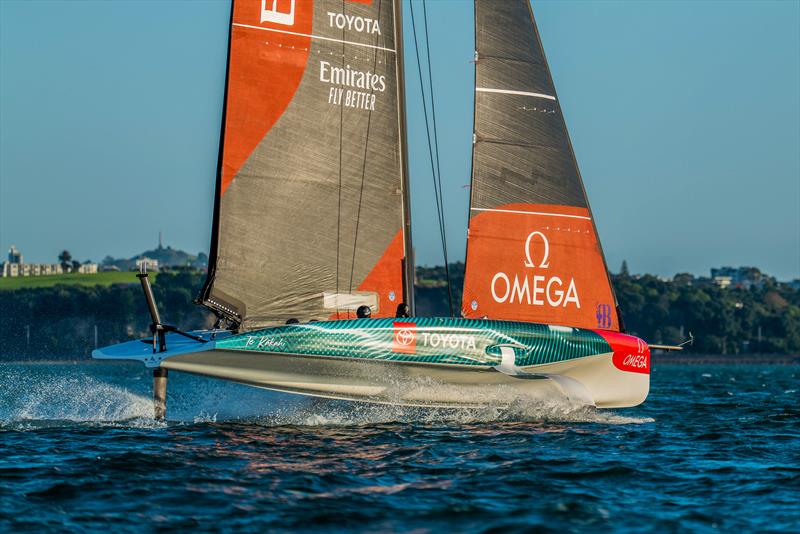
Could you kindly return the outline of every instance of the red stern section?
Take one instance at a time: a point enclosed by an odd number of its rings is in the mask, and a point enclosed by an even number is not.
[[[650,374],[650,351],[647,343],[636,337],[614,332],[604,331],[595,331],[604,338],[612,348],[613,352],[612,360],[615,367],[620,370],[633,373]]]

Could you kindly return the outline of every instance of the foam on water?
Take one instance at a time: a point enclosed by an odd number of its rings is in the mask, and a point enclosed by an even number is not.
[[[257,419],[259,423],[272,425],[315,426],[360,426],[391,423],[415,423],[432,425],[445,424],[468,424],[502,422],[553,422],[596,423],[614,425],[653,423],[653,418],[626,417],[609,411],[597,410],[591,407],[575,406],[565,403],[541,403],[533,402],[517,405],[511,408],[497,408],[488,406],[472,408],[429,408],[357,403],[353,402],[345,405],[330,403],[316,403],[313,408],[304,408],[274,416]]]
[[[66,372],[60,374],[40,373],[36,366],[32,366],[33,372],[23,372],[18,366],[4,366],[0,371],[0,424],[5,425],[13,423],[34,423],[38,426],[63,422],[95,423],[100,422],[126,422],[132,425],[145,424],[152,419],[153,408],[151,399],[122,386],[105,381],[81,372],[76,372],[75,366],[56,366]]]
[[[198,424],[235,420],[270,426],[357,426],[392,423],[445,424],[465,424],[499,422],[529,422],[533,421],[591,423],[614,425],[653,422],[651,418],[629,417],[605,410],[597,410],[563,399],[532,399],[512,396],[514,392],[500,388],[489,388],[479,393],[483,405],[479,407],[443,408],[428,408],[329,400],[289,394],[282,394],[217,380],[171,373],[168,397],[169,423]],[[166,425],[154,422],[149,373],[138,366],[66,365],[5,365],[0,368],[0,426],[27,427],[56,426],[60,424],[84,424],[141,427]],[[418,383],[414,387],[443,387],[436,384]],[[474,396],[476,392],[472,388],[467,394]]]

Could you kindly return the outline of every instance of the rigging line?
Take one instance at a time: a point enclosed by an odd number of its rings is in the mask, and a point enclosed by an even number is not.
[[[342,174],[343,136],[343,113],[344,107],[340,101],[339,147],[338,184],[337,230],[336,265],[336,293],[339,294],[340,249],[341,245],[341,223],[342,189]],[[342,27],[342,69],[345,65],[345,30],[346,26]],[[336,315],[338,320],[340,314],[339,303],[339,298],[336,301]],[[345,14],[345,0],[342,0],[342,13]]]
[[[437,208],[437,213],[439,224],[440,236],[442,243],[443,254],[446,254],[446,236],[444,232],[444,224],[441,207],[441,200],[439,197],[439,190],[436,185],[436,175],[432,143],[425,95],[424,82],[419,51],[419,44],[417,36],[414,13],[413,2],[409,2],[415,48],[422,101],[427,138],[430,163],[434,186],[435,199]],[[452,317],[452,301],[449,301],[450,312]],[[445,266],[447,263],[447,259],[445,255]],[[448,292],[449,297],[452,292]]]
[[[443,237],[443,251],[445,266],[445,270],[448,292],[448,299],[450,310],[450,317],[454,316],[451,279],[449,271],[444,208],[444,199],[442,189],[442,180],[440,166],[440,160],[438,148],[438,139],[436,122],[435,101],[432,76],[432,69],[430,55],[429,33],[427,19],[427,0],[423,0],[423,15],[425,34],[426,49],[429,83],[429,91],[431,102],[434,147],[436,162],[436,167],[438,178],[438,191],[440,202],[439,206]]]
[[[446,234],[444,226],[444,222],[442,204],[442,199],[439,194],[440,189],[437,186],[437,176],[434,163],[434,157],[432,151],[432,147],[430,131],[430,122],[427,115],[427,104],[425,96],[424,81],[421,68],[421,61],[419,55],[419,41],[416,34],[416,28],[413,7],[413,2],[410,3],[412,23],[412,27],[414,34],[415,48],[420,84],[420,89],[423,102],[423,109],[425,117],[425,122],[430,161],[431,161],[431,170],[434,188],[437,216],[442,244],[443,255],[445,259],[444,263],[447,265],[446,238]],[[452,313],[452,303],[448,301],[449,307]],[[450,296],[449,290],[447,295]]]
[[[362,204],[364,188],[368,148],[372,114],[371,107],[368,112],[367,119],[366,136],[364,146],[364,153],[362,165],[360,190],[356,220],[355,233],[353,243],[353,249],[349,287],[348,293],[352,293],[356,254]],[[376,69],[377,61],[378,48],[376,47],[374,51],[372,72],[374,73]],[[380,17],[381,9],[381,0],[378,0],[377,11]],[[376,33],[375,38],[376,46],[378,41],[379,37]],[[370,94],[374,96],[375,90],[373,89]],[[350,310],[348,310],[348,319],[350,316]]]
[[[445,265],[447,264],[446,235],[444,226],[443,205],[440,189],[437,185],[437,173],[434,169],[434,159],[431,153],[431,147],[430,122],[427,116],[427,104],[425,99],[424,82],[421,71],[421,63],[419,59],[419,45],[415,34],[415,43],[417,55],[418,69],[420,81],[420,88],[423,99],[423,103],[425,114],[427,139],[431,161],[431,169],[434,188],[438,222],[439,224],[440,236]],[[413,4],[410,3],[412,10],[412,25],[414,21],[413,12]],[[436,157],[438,160],[438,151]],[[438,164],[436,168],[438,171]]]

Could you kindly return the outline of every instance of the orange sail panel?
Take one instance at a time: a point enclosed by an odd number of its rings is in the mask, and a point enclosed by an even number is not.
[[[525,321],[577,327],[620,330],[620,322],[603,255],[559,103],[528,0],[475,0],[476,50],[475,124],[469,230],[462,312],[465,317]]]
[[[402,298],[402,292],[397,292],[394,288],[403,288],[403,272],[400,268],[404,258],[404,252],[403,231],[398,232],[379,260],[357,289],[360,294],[375,295],[375,305],[370,307],[378,312],[374,316],[392,316]],[[345,319],[352,319],[357,317],[354,308],[350,306],[341,308],[329,317],[330,320]],[[386,292],[384,288],[390,288]]]
[[[306,68],[311,41],[313,0],[279,0],[273,5],[271,0],[265,3],[258,1],[236,1],[233,7],[225,131],[221,188],[223,194],[243,163],[289,105],[300,83]],[[288,26],[292,29],[292,34],[285,31]]]
[[[469,233],[468,268],[464,286],[464,315],[471,318],[484,317],[592,328],[618,329],[613,296],[608,285],[605,266],[599,253],[597,241],[588,210],[576,207],[529,204],[507,204],[491,210],[479,211],[471,220]]]
[[[394,317],[398,305],[405,301],[404,261],[407,240],[403,234],[405,185],[400,127],[402,98],[398,77],[399,43],[395,0],[235,0],[233,6],[222,146],[208,278],[200,296],[204,304],[246,331],[295,319],[303,321],[353,317],[358,306],[370,305],[374,317]]]

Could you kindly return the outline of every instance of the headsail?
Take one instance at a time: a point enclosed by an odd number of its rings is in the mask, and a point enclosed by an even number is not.
[[[410,302],[404,260],[408,246],[404,225],[404,199],[407,195],[401,129],[404,118],[398,78],[400,49],[398,9],[393,0],[234,0],[221,153],[209,274],[200,299],[207,306],[248,330],[294,318],[303,321],[353,317],[357,306],[369,304],[375,317],[393,316],[399,303]]]
[[[473,169],[466,268],[462,311],[465,317],[518,320],[588,328],[621,329],[613,291],[583,185],[528,0],[475,0],[476,48],[475,129],[473,152]]]

